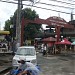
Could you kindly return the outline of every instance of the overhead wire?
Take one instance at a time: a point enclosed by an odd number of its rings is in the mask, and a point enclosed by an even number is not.
[[[19,4],[16,2],[10,1],[6,1],[0,0],[0,2],[10,3],[15,4]]]
[[[48,10],[49,10],[62,13],[68,14],[72,14],[71,13],[65,12],[60,11],[51,9],[46,8],[33,5],[33,6],[32,5],[24,4],[23,5],[27,6],[31,6],[34,7],[43,9]],[[13,4],[19,4],[16,2],[10,1],[6,1],[0,0],[0,2],[12,3]],[[75,15],[74,13],[73,15]]]
[[[64,1],[52,0],[48,0],[51,1],[57,2],[70,5],[75,5],[75,4],[73,4],[75,1],[73,1],[73,3],[64,2]]]
[[[37,2],[40,4],[43,4],[53,6],[61,7],[64,8],[75,9],[75,8],[69,7],[62,6],[50,4],[41,2]]]

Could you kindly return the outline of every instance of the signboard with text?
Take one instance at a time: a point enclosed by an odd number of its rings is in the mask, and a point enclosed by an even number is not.
[[[55,16],[51,16],[53,17],[50,17],[46,20],[50,21],[51,25],[55,26],[59,26],[63,27],[65,27],[63,26],[68,24],[63,18]]]

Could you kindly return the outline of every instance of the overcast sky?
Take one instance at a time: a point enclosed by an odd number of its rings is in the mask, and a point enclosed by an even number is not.
[[[36,8],[31,6],[30,8],[33,10],[35,10],[37,14],[38,14],[40,18],[45,19],[46,19],[51,16],[59,16],[67,21],[67,22],[70,21],[70,14],[65,14],[68,13],[71,13],[73,10],[73,14],[75,14],[75,9],[70,9],[75,7],[74,3],[75,4],[75,2],[74,2],[75,0],[37,0],[38,1],[35,0],[36,2],[41,1],[39,2],[44,3],[48,4],[48,5],[37,3],[38,4],[34,4],[34,6],[41,7],[41,8]],[[4,26],[6,20],[8,20],[14,13],[17,8],[17,4],[15,4],[3,2],[0,1],[0,29],[2,30]],[[32,5],[31,4],[31,2],[27,1],[23,1],[24,4]],[[3,1],[12,1],[16,2],[18,1],[12,0],[2,0]],[[61,7],[53,6],[51,5],[57,5]],[[24,5],[23,7],[24,8],[28,7]],[[46,8],[46,9],[40,9],[42,8]],[[57,11],[61,11],[61,12],[55,12]],[[66,13],[61,13],[62,12],[66,12]],[[46,10],[48,9],[52,9],[50,10]],[[53,10],[57,10],[55,11],[51,11]],[[62,8],[65,7],[67,8]],[[75,15],[74,18],[75,20]],[[60,2],[62,1],[62,3]]]

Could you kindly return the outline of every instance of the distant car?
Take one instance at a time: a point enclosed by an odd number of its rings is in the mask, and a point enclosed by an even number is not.
[[[31,62],[35,65],[37,65],[37,60],[36,51],[34,46],[20,46],[22,47],[18,47],[17,52],[16,51],[14,58],[13,56],[12,65],[14,67],[18,67],[19,65],[18,61],[21,59],[23,59],[27,62]]]

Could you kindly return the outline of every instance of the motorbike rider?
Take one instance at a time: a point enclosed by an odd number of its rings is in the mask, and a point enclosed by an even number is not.
[[[39,75],[40,72],[38,68],[30,62],[25,62],[26,68],[17,75],[26,75],[24,74],[31,75]],[[20,63],[22,63],[21,61]],[[21,68],[22,68],[22,67],[21,66]]]

